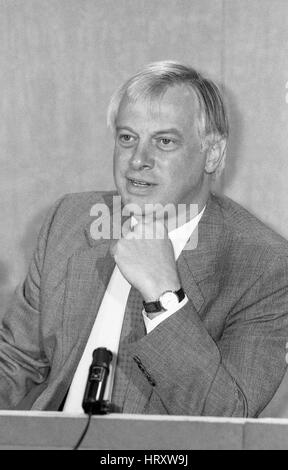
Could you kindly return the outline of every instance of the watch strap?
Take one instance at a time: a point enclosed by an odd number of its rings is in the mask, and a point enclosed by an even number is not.
[[[160,301],[158,299],[157,301],[151,302],[147,302],[143,301],[143,305],[146,313],[155,313],[163,311],[165,311],[162,306]],[[167,292],[173,292],[178,298],[178,302],[180,303],[185,297],[185,293],[182,287],[179,290],[175,291],[167,291],[162,294],[162,295]]]

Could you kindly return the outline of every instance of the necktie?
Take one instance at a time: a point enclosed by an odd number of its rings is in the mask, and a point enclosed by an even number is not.
[[[123,324],[121,333],[115,374],[112,397],[112,402],[115,407],[115,412],[121,412],[123,407],[127,388],[131,374],[132,358],[128,352],[128,345],[145,335],[145,328],[142,315],[143,303],[142,305],[143,299],[140,293],[133,287],[131,287],[125,311]]]

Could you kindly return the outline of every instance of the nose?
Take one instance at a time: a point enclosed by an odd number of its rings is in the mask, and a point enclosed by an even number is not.
[[[152,169],[154,166],[154,159],[151,150],[148,146],[138,144],[137,148],[134,151],[132,157],[131,155],[130,164],[131,168],[135,170]]]

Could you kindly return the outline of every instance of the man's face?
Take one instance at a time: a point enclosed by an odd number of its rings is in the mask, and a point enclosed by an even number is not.
[[[201,204],[203,197],[206,153],[201,151],[201,142],[197,125],[198,102],[192,91],[183,86],[176,86],[167,90],[164,95],[152,100],[140,99],[133,103],[124,97],[120,105],[116,121],[116,135],[114,155],[114,176],[116,186],[122,198],[124,204],[136,203],[143,212],[145,204],[187,204]]]

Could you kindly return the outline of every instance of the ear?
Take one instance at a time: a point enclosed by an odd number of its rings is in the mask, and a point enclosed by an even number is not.
[[[210,144],[207,150],[205,169],[205,172],[209,174],[217,173],[221,173],[221,172],[225,165],[226,153],[227,142],[225,138],[222,138]]]

